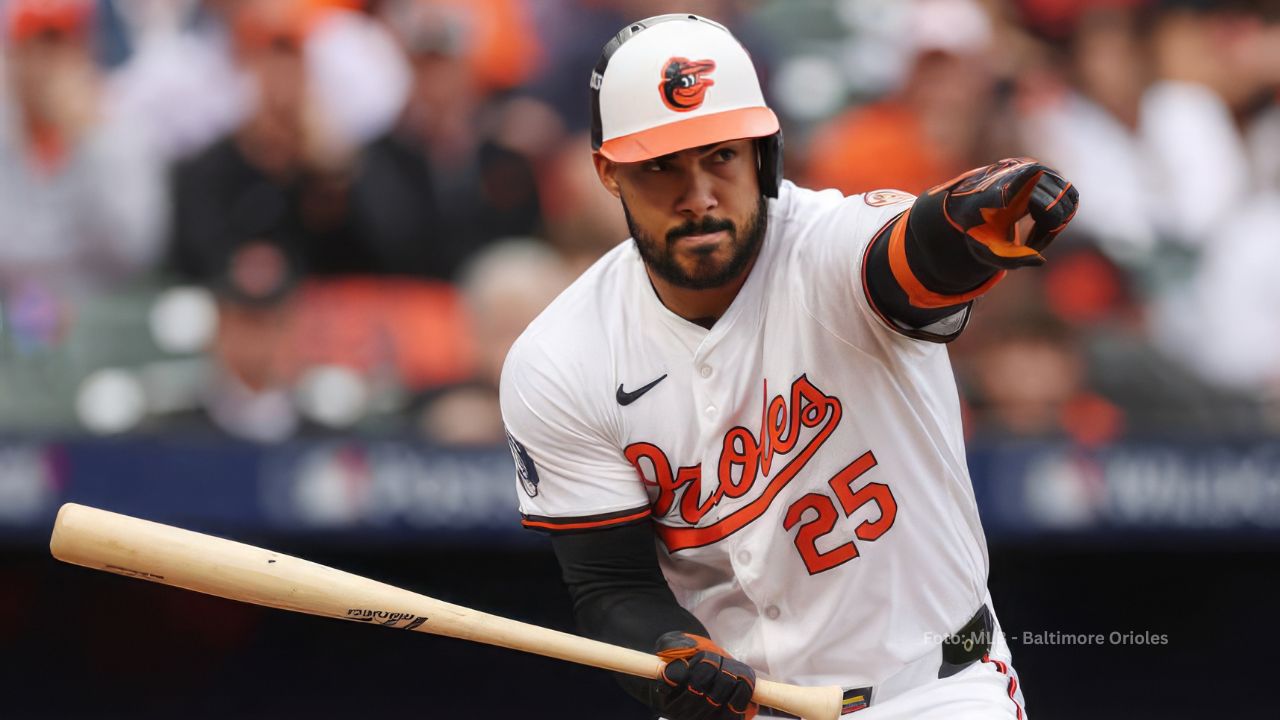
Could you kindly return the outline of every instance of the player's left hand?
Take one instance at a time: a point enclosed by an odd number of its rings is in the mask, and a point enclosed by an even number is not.
[[[1078,191],[1057,172],[1030,158],[1011,158],[968,172],[949,182],[929,190],[926,197],[931,200],[940,196],[948,221],[967,238],[971,252],[981,261],[1000,270],[1042,265],[1045,261],[1041,253],[1068,224],[1075,214],[1078,203]],[[1029,217],[1034,224],[1024,233],[1022,219]]]
[[[668,661],[660,681],[661,715],[670,720],[752,720],[758,711],[758,704],[751,702],[756,676],[751,667],[735,659],[707,638],[674,630],[660,637],[657,644],[657,654]]]

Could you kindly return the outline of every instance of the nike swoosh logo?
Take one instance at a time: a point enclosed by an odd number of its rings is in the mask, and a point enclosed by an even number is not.
[[[616,399],[619,405],[624,406],[631,404],[667,377],[666,373],[648,384],[633,391],[625,391],[622,384],[619,385],[616,392]]]

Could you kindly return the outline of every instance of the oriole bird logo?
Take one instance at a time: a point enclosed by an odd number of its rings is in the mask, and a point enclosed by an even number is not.
[[[659,88],[661,95],[666,106],[673,111],[686,112],[700,107],[704,100],[707,89],[714,85],[714,81],[706,76],[715,71],[716,65],[712,60],[691,61],[683,57],[673,57],[665,63]]]

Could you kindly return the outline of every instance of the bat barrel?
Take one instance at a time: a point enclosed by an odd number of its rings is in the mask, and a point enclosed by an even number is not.
[[[69,563],[249,603],[300,612],[389,625],[390,615],[418,610],[419,600],[427,600],[435,613],[445,609],[447,604],[372,580],[270,550],[68,502],[58,512],[49,548],[55,558]],[[395,626],[409,625],[411,620],[396,619]]]

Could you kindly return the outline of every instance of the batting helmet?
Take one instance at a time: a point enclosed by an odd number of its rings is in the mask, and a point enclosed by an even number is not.
[[[764,195],[776,198],[782,174],[782,138],[778,118],[765,104],[754,65],[745,49],[722,24],[694,15],[682,13],[656,16],[629,24],[605,45],[591,77],[592,121],[592,145],[595,150],[616,162],[637,162],[691,148],[740,138],[757,138],[760,186]]]

